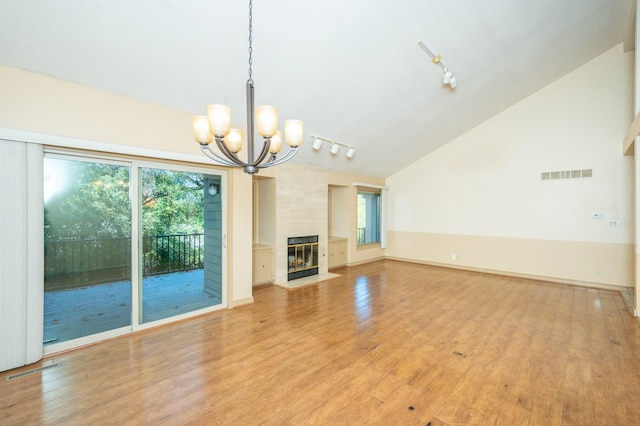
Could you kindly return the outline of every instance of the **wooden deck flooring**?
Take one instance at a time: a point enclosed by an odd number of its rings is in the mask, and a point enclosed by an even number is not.
[[[88,286],[75,289],[49,292],[45,293],[44,330],[44,342],[57,343],[131,325],[131,282],[127,281],[115,282]],[[203,270],[190,271],[151,276],[143,278],[143,299],[142,310],[144,323],[200,309],[221,303],[221,297],[204,292],[203,284],[204,280]]]
[[[235,425],[437,425],[640,425],[640,329],[626,309],[619,292],[585,288],[388,261],[383,261],[337,270],[339,278],[292,290],[271,286],[254,289],[255,303],[140,332],[47,358],[34,367],[60,362],[59,366],[8,381],[4,378],[35,366],[0,373],[0,424]]]

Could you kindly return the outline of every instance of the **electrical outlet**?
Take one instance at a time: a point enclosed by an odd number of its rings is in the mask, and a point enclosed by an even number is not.
[[[457,254],[455,253],[451,253],[451,260],[455,260],[453,261],[457,260]]]
[[[621,226],[621,220],[619,219],[610,219],[608,222],[608,226],[613,227],[617,227]]]

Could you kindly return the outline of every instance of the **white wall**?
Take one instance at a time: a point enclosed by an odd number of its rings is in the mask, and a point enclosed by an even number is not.
[[[632,116],[633,100],[633,56],[623,53],[621,44],[387,179],[389,188],[389,220],[390,244],[386,254],[391,257],[572,281],[632,286],[633,204],[633,159],[622,155],[621,143]],[[584,179],[541,181],[540,172],[593,168],[594,178]],[[621,219],[622,227],[608,227],[608,219]],[[599,265],[587,264],[588,259],[603,260]],[[593,213],[602,213],[604,219],[593,219]],[[528,261],[519,260],[515,247]]]

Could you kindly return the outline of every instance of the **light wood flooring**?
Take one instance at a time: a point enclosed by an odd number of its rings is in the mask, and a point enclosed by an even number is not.
[[[168,325],[50,357],[34,366],[59,365],[5,382],[5,378],[35,366],[0,373],[0,425],[48,424],[63,425],[167,425],[445,425],[462,424],[495,425],[640,425],[640,327],[629,314],[619,292],[585,288],[388,261],[381,261],[360,266],[335,270],[341,277],[292,290],[271,286],[255,288],[253,304]]]

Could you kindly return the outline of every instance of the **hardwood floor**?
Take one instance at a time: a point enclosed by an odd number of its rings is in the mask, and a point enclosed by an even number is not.
[[[61,363],[44,371],[5,381],[7,376],[31,369],[34,365],[0,374],[0,424],[126,424],[289,425],[324,424],[409,425],[496,424],[515,425],[640,425],[640,328],[627,311],[619,292],[569,286],[388,261],[335,270],[341,277],[293,290],[270,286],[255,289],[255,304],[201,317],[123,337],[45,359],[34,367]]]

